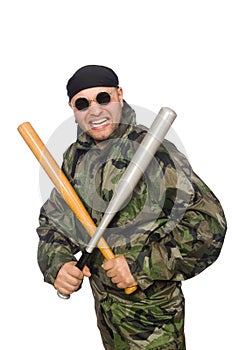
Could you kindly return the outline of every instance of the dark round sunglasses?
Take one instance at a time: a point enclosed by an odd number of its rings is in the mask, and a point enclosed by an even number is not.
[[[77,99],[74,103],[74,104],[77,109],[77,110],[82,111],[86,110],[89,108],[90,104],[92,101],[96,101],[97,103],[101,105],[105,105],[109,104],[109,103],[111,99],[111,93],[105,92],[101,92],[99,93],[98,93],[95,99],[89,100],[86,98],[82,97]]]

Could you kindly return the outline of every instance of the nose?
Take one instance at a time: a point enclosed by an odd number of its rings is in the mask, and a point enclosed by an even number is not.
[[[100,104],[93,100],[91,100],[89,108],[89,112],[91,115],[98,116],[102,113],[102,108]]]

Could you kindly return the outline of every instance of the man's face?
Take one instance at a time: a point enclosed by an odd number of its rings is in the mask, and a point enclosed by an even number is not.
[[[112,133],[116,130],[120,122],[122,113],[123,97],[123,93],[121,88],[107,87],[96,87],[83,90],[76,94],[70,101],[70,105],[74,112],[76,120],[82,130],[86,132],[97,142],[104,140],[109,138]],[[84,98],[88,100],[89,104],[88,108],[79,111],[75,104],[78,98]],[[100,104],[97,97],[99,93],[103,93],[101,92],[106,92],[110,94],[110,99],[109,103]]]

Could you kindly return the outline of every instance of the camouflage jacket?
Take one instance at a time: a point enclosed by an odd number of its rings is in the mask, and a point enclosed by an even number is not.
[[[122,254],[126,257],[132,273],[137,280],[139,288],[133,295],[127,295],[113,284],[102,269],[103,257],[97,248],[92,255],[90,266],[92,273],[90,281],[95,299],[98,322],[106,349],[139,349],[141,344],[141,349],[184,349],[183,320],[184,302],[180,286],[182,281],[198,274],[214,262],[219,255],[226,230],[226,222],[222,208],[216,197],[200,178],[193,172],[187,158],[170,142],[165,139],[128,201],[112,221],[105,233],[104,237],[116,255]],[[148,129],[136,124],[135,113],[125,102],[123,109],[122,123],[109,139],[96,146],[92,139],[84,133],[79,133],[76,142],[72,144],[64,154],[63,169],[97,226],[113,194],[115,187]],[[46,282],[53,284],[60,267],[66,262],[75,259],[74,254],[83,249],[89,240],[87,233],[58,193],[54,188],[49,199],[40,210],[40,225],[37,231],[39,235],[38,261]],[[121,320],[125,320],[132,327],[127,331]],[[118,311],[112,311],[115,306],[115,302],[123,308]],[[159,332],[154,336],[154,322]],[[143,316],[141,310],[146,309],[145,301],[148,307]],[[109,324],[113,325],[111,331],[107,332]],[[112,329],[116,340],[112,341]],[[137,323],[133,320],[139,315]],[[157,315],[163,315],[157,319]],[[153,322],[147,321],[153,318]],[[105,322],[108,326],[104,327]]]

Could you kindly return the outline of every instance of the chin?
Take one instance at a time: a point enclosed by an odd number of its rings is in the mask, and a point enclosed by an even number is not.
[[[93,138],[96,143],[104,141],[108,139],[110,135],[109,136],[93,137]]]
[[[112,133],[112,131],[110,132],[106,132],[102,131],[102,132],[97,131],[99,132],[94,132],[90,133],[90,135],[94,140],[99,142],[102,141],[103,141],[109,138]]]

